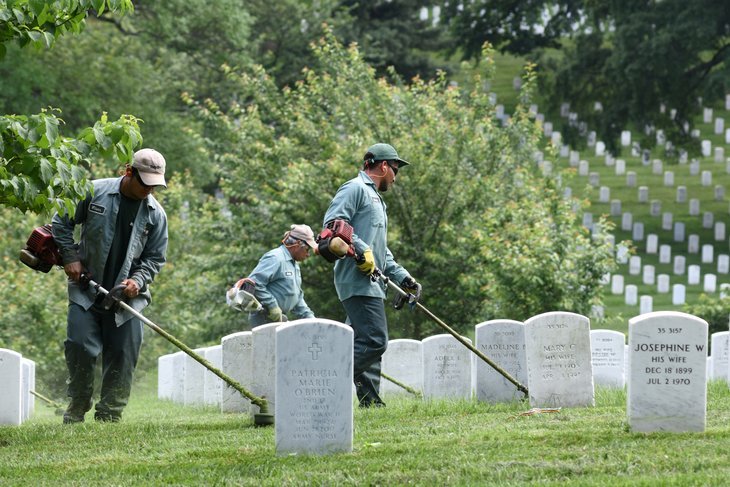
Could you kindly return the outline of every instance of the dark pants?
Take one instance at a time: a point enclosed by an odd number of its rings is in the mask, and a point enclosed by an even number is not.
[[[102,357],[102,378],[100,399],[96,406],[96,419],[119,420],[129,398],[134,371],[138,359],[142,341],[142,322],[134,317],[117,328],[114,318],[114,313],[93,306],[87,311],[77,304],[71,303],[68,310],[67,337],[65,344],[65,357],[69,373],[68,394],[76,404],[90,400],[93,392],[95,364],[98,356]]]
[[[387,347],[388,341],[388,333],[384,302],[380,297],[354,296],[341,302],[347,314],[347,322],[354,330],[354,381],[359,401],[361,406],[368,406],[383,403],[379,395],[381,358]]]

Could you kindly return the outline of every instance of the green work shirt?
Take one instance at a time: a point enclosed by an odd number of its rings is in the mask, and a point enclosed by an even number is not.
[[[298,318],[313,318],[314,314],[305,302],[301,284],[302,282],[299,263],[295,261],[284,244],[264,254],[253,271],[248,277],[256,283],[255,290],[255,298],[268,310],[278,306],[284,314],[292,314]]]
[[[361,254],[367,249],[371,249],[377,267],[388,277],[399,285],[409,274],[403,267],[396,263],[387,245],[387,222],[386,205],[371,179],[364,171],[360,171],[359,175],[341,186],[334,197],[324,217],[324,224],[337,219],[344,219],[354,228],[353,241],[357,254]],[[334,271],[334,282],[339,299],[343,301],[353,296],[367,296],[385,298],[386,286],[380,280],[374,282],[357,269],[354,258],[346,258],[336,261]]]

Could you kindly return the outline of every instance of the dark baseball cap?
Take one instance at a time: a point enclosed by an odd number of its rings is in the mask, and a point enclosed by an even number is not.
[[[399,168],[410,164],[399,157],[394,147],[388,144],[384,143],[378,143],[373,145],[367,149],[367,153],[371,153],[373,155],[373,159],[377,161],[386,160],[393,160],[397,161]]]

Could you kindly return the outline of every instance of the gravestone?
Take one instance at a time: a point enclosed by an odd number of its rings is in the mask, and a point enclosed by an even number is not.
[[[637,305],[638,295],[638,290],[637,286],[632,284],[625,285],[625,295],[624,300],[626,305],[633,306]]]
[[[204,376],[204,403],[207,405],[214,405],[220,407],[222,395],[223,382],[219,377],[209,370],[206,369]],[[220,370],[222,367],[222,354],[221,345],[219,345],[205,348],[205,359]]]
[[[714,162],[717,163],[721,163],[725,162],[725,151],[724,147],[715,147],[714,152]]]
[[[606,146],[604,142],[600,141],[597,141],[595,147],[595,155],[599,157],[604,155]]]
[[[730,364],[728,362],[728,337],[730,336],[730,332],[726,331],[713,333],[711,336],[711,353],[712,363],[711,368],[712,372],[711,375],[713,379],[728,382],[728,368]]]
[[[222,371],[248,390],[252,390],[253,380],[253,348],[251,331],[243,331],[224,336],[221,340]],[[221,395],[221,412],[228,413],[249,413],[251,408],[251,402],[238,391],[225,383]]]
[[[688,285],[698,285],[700,282],[700,265],[688,265]]]
[[[715,241],[724,241],[726,237],[726,224],[723,222],[719,222],[719,221],[714,223],[714,235]]]
[[[700,252],[699,251],[699,246],[700,248],[699,239],[699,235],[695,234],[691,234],[688,238],[688,253],[692,254]]]
[[[470,399],[472,390],[472,353],[448,333],[428,337],[423,340],[423,352],[424,382],[423,393],[424,399]]]
[[[624,293],[624,275],[613,274],[611,278],[611,294],[616,295],[620,295]]]
[[[673,227],[673,214],[670,212],[664,212],[662,215],[662,230],[669,231],[671,231]]]
[[[654,217],[658,217],[661,213],[661,201],[656,199],[654,199],[650,201],[650,215]]]
[[[629,320],[629,374],[627,380],[627,413],[630,429],[635,432],[653,432],[657,431],[680,432],[700,432],[705,430],[707,389],[706,378],[707,337],[708,325],[704,320],[684,313],[664,311],[638,316]]]
[[[698,216],[700,213],[700,203],[699,199],[695,198],[691,198],[689,202],[689,212],[690,216]]]
[[[623,388],[625,383],[624,374],[624,359],[625,335],[621,332],[609,330],[591,330],[590,334],[591,348],[591,359],[593,375],[593,380],[595,385],[614,388]]]
[[[31,412],[30,403],[33,396],[30,392],[36,388],[30,384],[34,381],[34,362],[24,358],[22,358],[21,363],[22,370],[21,389],[21,422],[28,420],[31,416]]]
[[[714,131],[715,135],[722,135],[724,131],[724,119],[720,117],[716,117],[714,123]]]
[[[658,249],[658,236],[655,234],[648,234],[646,242],[646,254],[656,254]]]
[[[703,281],[703,292],[711,294],[716,292],[717,280],[716,275],[712,274],[705,274]]]
[[[608,152],[605,155],[605,160],[604,162],[606,167],[611,167],[615,165],[615,160],[612,154]]]
[[[634,171],[628,171],[626,174],[626,186],[629,187],[635,187],[636,185],[636,172]]]
[[[638,189],[638,201],[641,203],[645,203],[649,201],[649,190],[647,186],[640,186]]]
[[[619,264],[627,264],[630,252],[629,248],[625,245],[620,243],[616,247],[616,259]]]
[[[389,341],[387,349],[382,358],[382,372],[418,391],[423,391],[423,352],[422,342],[418,340],[408,339],[395,339]],[[393,394],[408,395],[411,394],[399,386],[383,378],[380,385],[382,394]]]
[[[625,160],[621,159],[616,159],[615,164],[615,174],[621,176],[619,175],[624,175],[626,171],[626,167]]]
[[[172,399],[173,391],[174,358],[172,353],[158,357],[158,399]]]
[[[701,152],[703,157],[710,157],[712,153],[712,142],[706,139],[701,141]]]
[[[685,237],[685,226],[684,222],[676,222],[674,223],[674,227],[673,234],[675,243],[676,242],[680,242],[684,241]]]
[[[296,321],[275,327],[275,368],[276,372],[275,439],[277,455],[296,454],[327,454],[353,451],[353,332],[351,327],[331,320],[313,318]],[[257,344],[254,328],[254,353]]]
[[[565,312],[549,312],[532,317],[525,322],[525,337],[530,403],[532,407],[577,407],[594,405],[594,392],[591,361],[590,334],[590,321],[586,316]]]
[[[730,269],[730,255],[726,254],[718,254],[717,273],[720,274],[727,274]]]
[[[643,295],[639,297],[640,314],[645,314],[649,313],[653,311],[653,297],[649,295]]]
[[[715,185],[714,192],[714,200],[717,201],[723,201],[725,197],[725,190],[723,185]]]
[[[667,171],[665,172],[664,173],[664,180],[663,182],[665,187],[670,187],[674,186],[674,172],[672,171]]]
[[[590,172],[589,175],[589,184],[593,187],[598,187],[600,183],[600,174],[597,172]]]
[[[661,294],[665,294],[669,292],[670,286],[670,276],[667,274],[659,274],[657,277],[657,292]]]
[[[571,150],[569,154],[569,163],[571,167],[577,167],[579,163],[580,159],[580,156],[578,151]]]
[[[663,173],[663,165],[662,161],[658,159],[654,159],[652,162],[652,174],[655,175],[662,175]]]
[[[709,244],[702,245],[701,263],[712,263],[714,260],[714,246]]]
[[[591,227],[593,223],[593,217],[592,213],[586,211],[583,215],[582,223],[584,227],[588,228],[592,228]]]
[[[655,266],[651,265],[644,265],[642,269],[642,283],[645,285],[654,285],[655,281]]]
[[[689,171],[691,176],[695,176],[699,174],[700,172],[700,161],[696,159],[692,159],[689,166]]]
[[[207,369],[201,364],[185,353],[184,358],[185,363],[184,368],[184,406],[198,406],[204,404],[204,374]],[[198,356],[204,356],[204,348],[198,348],[193,350]]]
[[[627,231],[631,231],[633,227],[633,218],[632,213],[628,212],[622,214],[622,219],[621,226],[622,230]]]
[[[641,222],[634,222],[632,228],[632,239],[635,241],[642,241],[644,238],[644,224]]]
[[[544,161],[540,164],[542,164],[542,171],[543,175],[548,176],[552,175],[553,166],[551,161]]]
[[[676,284],[672,286],[672,305],[680,305],[685,304],[686,289],[684,285],[680,284]]]
[[[553,130],[553,126],[551,122],[544,122],[543,127],[544,135],[547,137],[551,137]]]
[[[667,264],[671,263],[671,245],[664,244],[659,246],[659,263],[663,264]]]
[[[173,369],[171,399],[174,403],[180,404],[184,404],[185,378],[185,366],[186,362],[185,357],[187,356],[185,352],[181,351],[173,354]]]
[[[709,212],[705,211],[707,212],[703,212],[703,216],[702,223],[703,228],[708,229],[713,227],[714,220],[714,216],[713,212]]]
[[[610,203],[610,215],[613,216],[620,216],[621,214],[621,200],[617,199],[613,199]]]
[[[631,132],[625,130],[621,132],[621,145],[624,147],[629,147],[631,144]]]
[[[22,421],[22,355],[12,350],[0,348],[0,391],[3,391],[0,395],[0,425],[20,425]]]
[[[274,409],[275,403],[275,393],[276,375],[275,371],[276,363],[275,346],[276,338],[276,329],[281,323],[270,323],[253,328],[252,333],[252,349],[253,394],[260,397],[264,397],[267,400],[270,411]],[[252,414],[256,414],[260,412],[258,406],[252,405],[251,410]]]
[[[676,202],[678,203],[682,203],[686,202],[687,196],[687,190],[686,186],[682,185],[678,185],[676,189]]]
[[[489,358],[523,385],[527,385],[526,352],[525,345],[524,324],[520,322],[511,320],[492,320],[478,324],[475,328],[476,348]],[[481,359],[477,358],[475,374],[476,378],[476,396],[478,400],[491,403],[508,402],[523,399],[525,395],[518,391],[515,385],[510,382],[494,369]]]
[[[675,275],[684,275],[686,268],[686,257],[681,255],[674,256],[673,271]]]
[[[707,170],[703,170],[701,174],[701,182],[702,186],[707,187],[712,185],[712,175],[711,171]]]
[[[599,190],[599,202],[604,203],[608,203],[610,200],[610,188],[606,186],[601,186]]]
[[[641,270],[641,256],[634,255],[629,258],[629,274],[632,275],[639,275]]]
[[[579,161],[579,168],[578,172],[579,176],[588,176],[589,172],[589,165],[588,161],[584,160],[580,160],[582,161]]]

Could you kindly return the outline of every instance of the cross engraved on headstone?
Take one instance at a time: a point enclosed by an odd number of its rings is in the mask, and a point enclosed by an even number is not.
[[[308,350],[312,355],[312,360],[318,360],[319,358],[319,354],[322,350],[318,343],[312,343],[312,344],[308,349]]]

